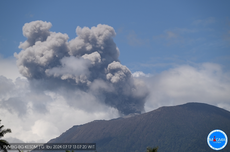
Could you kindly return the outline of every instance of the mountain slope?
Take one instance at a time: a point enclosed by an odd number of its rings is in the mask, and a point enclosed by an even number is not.
[[[97,143],[97,152],[144,152],[148,146],[154,147],[159,146],[158,152],[169,152],[173,151],[180,152],[188,152],[197,151],[201,152],[212,151],[207,144],[206,140],[208,133],[215,129],[222,129],[230,138],[230,112],[220,108],[206,104],[200,103],[188,103],[183,105],[167,107],[162,107],[156,110],[146,113],[127,118],[114,119],[109,121],[101,120],[94,121],[80,126],[74,126],[58,137],[49,142],[56,143]],[[225,152],[230,151],[230,143],[221,151]]]

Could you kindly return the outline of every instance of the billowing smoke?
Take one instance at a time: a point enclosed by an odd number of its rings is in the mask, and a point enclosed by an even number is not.
[[[34,21],[33,22],[27,23],[23,26],[23,35],[28,39],[18,47],[23,50],[18,54],[15,55],[20,73],[28,79],[32,88],[42,91],[42,90],[55,91],[59,90],[66,99],[73,100],[74,97],[74,102],[81,102],[76,94],[83,93],[94,97],[94,99],[111,107],[118,109],[121,114],[139,113],[144,111],[144,107],[145,99],[148,94],[148,89],[142,81],[132,77],[132,74],[130,70],[119,62],[119,51],[113,40],[113,38],[116,34],[113,28],[107,25],[102,25],[100,24],[95,27],[90,28],[86,27],[82,28],[78,27],[76,29],[77,36],[75,39],[68,41],[68,35],[66,34],[51,32],[50,29],[52,25],[50,22]]]

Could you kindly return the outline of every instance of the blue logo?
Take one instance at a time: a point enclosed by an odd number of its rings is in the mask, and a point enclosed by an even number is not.
[[[207,142],[210,148],[212,148],[214,150],[220,150],[224,148],[227,144],[228,140],[227,135],[221,130],[216,129],[218,130],[214,130],[210,132],[207,138]]]

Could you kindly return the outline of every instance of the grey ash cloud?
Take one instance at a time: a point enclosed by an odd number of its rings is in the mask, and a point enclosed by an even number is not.
[[[86,27],[77,27],[76,30],[77,37],[74,39],[69,41],[68,35],[66,34],[51,32],[50,29],[52,25],[50,22],[38,21],[32,21],[34,22],[26,23],[23,27],[23,35],[28,38],[25,42],[21,43],[19,47],[22,51],[15,55],[20,73],[28,79],[31,87],[37,90],[59,91],[67,99],[74,98],[75,94],[79,94],[79,92],[83,92],[91,96],[93,96],[100,102],[117,109],[122,114],[126,115],[132,113],[140,113],[144,111],[145,100],[148,94],[148,90],[143,81],[133,77],[130,70],[119,62],[119,50],[113,40],[113,38],[116,34],[114,29],[111,26],[99,24],[95,27],[90,28]],[[71,102],[79,102],[77,95],[75,100],[71,100]],[[73,93],[72,96],[68,91]],[[66,91],[61,91],[61,89]]]

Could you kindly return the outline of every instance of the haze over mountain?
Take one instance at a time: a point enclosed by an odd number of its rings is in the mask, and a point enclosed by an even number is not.
[[[212,130],[217,129],[223,130],[229,137],[230,133],[230,112],[214,106],[202,103],[186,103],[188,104],[166,107],[162,107],[150,112],[138,115],[109,120],[98,120],[82,125],[74,126],[56,138],[49,141],[49,143],[97,143],[97,152],[144,152],[148,146],[153,147],[159,146],[158,152],[169,152],[173,151],[180,152],[192,152],[197,151],[202,152],[213,151],[208,145],[206,141],[208,135]],[[221,152],[230,152],[230,145],[228,144]]]

